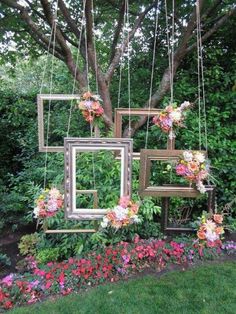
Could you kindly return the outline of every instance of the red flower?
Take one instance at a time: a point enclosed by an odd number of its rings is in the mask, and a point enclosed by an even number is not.
[[[6,301],[3,306],[4,306],[5,309],[9,309],[13,307],[13,303],[10,301]]]

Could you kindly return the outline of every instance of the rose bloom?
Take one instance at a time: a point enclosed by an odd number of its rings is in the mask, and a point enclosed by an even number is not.
[[[194,156],[195,160],[200,163],[203,163],[205,161],[205,157],[203,153],[197,152],[196,152]]]
[[[172,110],[174,110],[172,105],[168,105],[165,109],[166,110],[164,111],[169,113],[174,111]]]
[[[138,213],[139,206],[137,205],[139,204],[132,204],[130,210],[131,214],[133,215]]]
[[[57,188],[53,188],[49,191],[49,195],[53,198],[58,198],[60,195],[60,193],[58,189]]]
[[[100,107],[100,103],[98,102],[93,102],[92,105],[92,109],[95,110],[99,108]]]
[[[224,231],[223,227],[216,227],[215,229],[215,233],[219,235],[223,234],[224,232]]]
[[[86,99],[91,97],[92,96],[91,92],[88,91],[83,94],[83,98],[85,98]]]
[[[200,169],[199,168],[199,167],[197,163],[192,161],[193,162],[189,162],[188,167],[192,172],[194,172]]]
[[[181,111],[177,110],[175,110],[171,112],[169,116],[170,116],[171,119],[175,122],[179,122],[182,118],[182,116]]]
[[[201,227],[198,231],[197,234],[198,238],[201,240],[207,239],[206,238],[204,228]]]
[[[78,108],[82,110],[86,109],[85,108],[85,106],[84,101],[80,101],[82,102],[79,102]]]
[[[223,221],[223,216],[220,214],[214,214],[213,217],[213,219],[216,223],[221,224]]]
[[[130,201],[130,197],[128,196],[124,196],[122,197],[121,197],[119,201],[119,205],[123,207],[124,208],[125,208],[129,205]]]
[[[192,161],[193,157],[193,154],[192,153],[188,151],[184,151],[183,154],[184,160],[188,162]]]
[[[176,167],[176,171],[177,175],[186,175],[187,170],[188,170],[186,166],[182,164],[178,164]]]
[[[96,110],[95,114],[98,116],[101,116],[104,112],[104,110],[101,106],[97,109]]]

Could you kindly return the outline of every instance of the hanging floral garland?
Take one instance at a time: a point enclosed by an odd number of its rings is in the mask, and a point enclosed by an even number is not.
[[[59,209],[63,208],[64,202],[64,198],[63,196],[57,188],[54,187],[50,189],[45,189],[41,191],[40,195],[36,198],[35,202],[36,206],[33,211],[34,217],[35,218],[39,219],[40,218],[45,218],[54,216],[58,211]]]
[[[79,103],[78,104],[78,108],[80,109],[85,120],[90,123],[96,123],[102,116],[104,112],[104,110],[100,102],[101,102],[101,99],[99,95],[94,95],[89,91],[88,91],[83,94]]]
[[[163,109],[159,114],[153,117],[153,123],[158,127],[165,133],[169,133],[169,138],[171,139],[175,138],[175,133],[178,127],[185,127],[183,123],[185,119],[186,115],[186,111],[193,105],[189,102],[185,101],[179,106],[181,107],[177,107],[176,103],[170,104]]]
[[[120,197],[119,204],[112,209],[108,211],[108,213],[103,218],[101,225],[102,228],[106,228],[110,226],[116,229],[140,222],[140,218],[138,216],[139,204],[129,200],[131,199],[127,196],[125,196],[121,198]]]
[[[177,162],[176,169],[176,174],[182,176],[187,180],[188,180],[190,184],[194,183],[196,184],[196,188],[201,192],[199,193],[205,193],[206,191],[205,187],[203,183],[208,177],[209,175],[209,164],[205,158],[204,154],[198,151],[193,152],[189,151],[184,151],[182,155]]]

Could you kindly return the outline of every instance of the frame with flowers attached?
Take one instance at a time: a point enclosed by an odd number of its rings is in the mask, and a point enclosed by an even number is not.
[[[121,180],[120,191],[120,197],[125,196],[131,196],[132,161],[132,149],[133,139],[104,138],[100,139],[96,138],[65,138],[64,140],[65,172],[65,216],[67,219],[88,220],[92,220],[101,219],[107,213],[107,209],[101,208],[92,209],[78,208],[76,206],[76,154],[83,152],[92,152],[104,150],[105,151],[112,151],[119,152],[121,156],[121,172],[120,176]]]

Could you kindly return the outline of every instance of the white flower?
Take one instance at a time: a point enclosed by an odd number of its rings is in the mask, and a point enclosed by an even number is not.
[[[183,154],[184,160],[187,162],[191,162],[193,158],[193,154],[192,153],[188,151],[184,151]]]
[[[170,117],[173,121],[178,122],[181,120],[182,116],[182,115],[181,111],[177,109],[177,110],[172,111],[169,116],[170,116]]]
[[[200,163],[203,163],[205,161],[205,157],[203,153],[197,152],[196,152],[194,156],[195,160]]]
[[[184,101],[180,106],[180,110],[184,110],[191,106],[191,103],[188,101]]]
[[[109,221],[107,217],[104,217],[102,223],[101,221],[101,226],[102,228],[106,228],[108,225]]]
[[[207,240],[212,242],[219,239],[219,235],[218,235],[214,232],[210,230],[207,230],[205,234]]]
[[[128,213],[128,209],[126,208],[124,208],[118,205],[118,207],[117,205],[114,209],[114,212],[116,216],[117,220],[122,220],[126,218]]]
[[[200,182],[197,182],[196,186],[200,193],[202,193],[202,194],[206,192],[206,189],[203,183],[201,182],[203,181],[198,181]]]
[[[34,217],[34,218],[38,218],[39,216],[39,208],[37,207],[35,207],[33,211]]]

